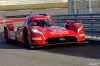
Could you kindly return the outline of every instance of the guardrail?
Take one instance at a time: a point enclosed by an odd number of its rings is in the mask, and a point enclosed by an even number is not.
[[[59,26],[64,26],[65,20],[71,20],[71,22],[82,22],[85,29],[85,33],[87,36],[91,36],[92,38],[95,37],[97,38],[100,37],[100,12],[98,13],[83,13],[69,14],[62,14],[56,15],[52,15],[53,18],[52,18],[56,24],[61,25]]]
[[[98,13],[83,13],[69,14],[64,14],[52,15],[53,18],[52,18],[55,23],[56,24],[60,26],[64,26],[65,20],[71,20],[71,22],[76,22],[74,23],[78,22],[82,22],[83,24],[84,29],[85,27],[85,33],[87,36],[91,36],[92,38],[95,37],[97,38],[100,37],[100,12]],[[17,15],[13,16],[3,16],[3,20],[4,22],[6,18],[16,18],[25,17],[28,15]],[[43,14],[42,13],[42,15],[43,15]]]

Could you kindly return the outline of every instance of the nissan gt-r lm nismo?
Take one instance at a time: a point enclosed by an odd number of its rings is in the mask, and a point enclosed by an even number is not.
[[[29,17],[25,20],[24,25],[20,26],[16,28],[14,28],[13,24],[9,23],[11,24],[6,24],[4,27],[4,37],[6,41],[6,42],[15,41],[25,44],[25,46],[27,46],[29,48],[35,48],[49,45],[64,44],[78,43],[82,44],[80,43],[85,43],[85,38],[84,29],[82,23],[72,23],[68,20],[65,21],[65,25],[64,27],[56,26],[55,25],[55,24],[51,19],[44,15],[30,15],[32,16],[27,16]]]

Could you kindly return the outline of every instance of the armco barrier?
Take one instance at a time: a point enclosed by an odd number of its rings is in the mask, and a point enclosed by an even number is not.
[[[85,28],[85,34],[88,36],[95,37],[97,37],[95,38],[100,37],[100,13],[77,13],[75,14],[64,14],[52,15],[52,19],[56,24],[60,26],[64,26],[65,20],[71,20],[71,22],[79,22],[83,23],[83,27]],[[17,15],[13,16],[4,16],[7,18],[16,18],[25,17],[28,15]]]
[[[82,13],[68,14],[64,14],[52,15],[53,18],[52,18],[56,24],[63,26],[64,26],[65,20],[71,20],[73,22],[82,22],[85,29],[85,34],[88,36],[95,37],[97,37],[95,38],[100,37],[100,12],[96,13],[98,12],[94,13]]]

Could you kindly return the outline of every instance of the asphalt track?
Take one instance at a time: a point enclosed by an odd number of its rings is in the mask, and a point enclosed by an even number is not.
[[[1,31],[0,38],[0,66],[100,66],[100,48],[99,41],[89,41],[91,42],[87,45],[66,45],[54,46],[44,47],[36,50],[32,50],[26,49],[23,45],[19,44],[8,44],[3,40],[2,35],[3,28],[4,24],[0,24],[0,33]],[[62,14],[67,13],[67,9],[50,9],[46,10],[34,10],[34,12],[43,13],[47,12],[47,11],[51,14]],[[2,12],[0,13],[0,17],[2,17],[2,15],[16,15],[25,14],[31,12],[31,11],[11,11],[7,12]],[[19,23],[14,23],[15,28],[16,27],[24,24],[23,23],[23,22]]]

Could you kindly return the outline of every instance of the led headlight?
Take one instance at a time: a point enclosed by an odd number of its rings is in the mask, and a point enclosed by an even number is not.
[[[79,32],[83,29],[83,25],[78,29],[78,33]]]
[[[32,32],[35,33],[43,35],[44,34],[40,31],[36,29],[32,29]]]

